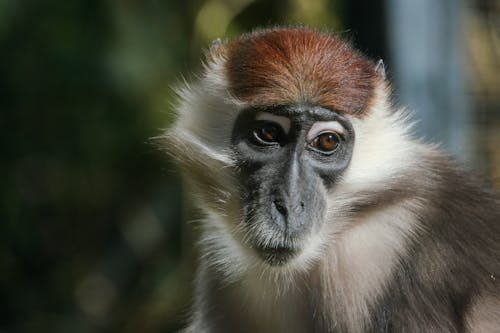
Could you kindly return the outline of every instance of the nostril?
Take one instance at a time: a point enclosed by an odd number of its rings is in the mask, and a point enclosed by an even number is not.
[[[283,205],[281,201],[277,200],[276,200],[273,202],[275,206],[279,213],[283,215],[283,216],[287,216],[287,210],[285,206]]]
[[[304,202],[300,201],[295,205],[293,206],[293,210],[292,210],[294,214],[298,214],[298,215],[303,213],[305,208],[305,206]]]

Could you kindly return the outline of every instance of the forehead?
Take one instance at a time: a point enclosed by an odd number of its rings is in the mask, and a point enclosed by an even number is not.
[[[235,97],[254,106],[290,105],[299,103],[316,105],[342,113],[361,117],[366,110],[374,89],[376,75],[373,64],[354,50],[345,42],[328,34],[306,29],[279,29],[275,30],[267,30],[244,36],[226,45],[226,72],[229,83],[229,90]]]

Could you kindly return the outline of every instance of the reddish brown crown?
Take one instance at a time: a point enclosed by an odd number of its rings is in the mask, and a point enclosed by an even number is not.
[[[377,74],[372,63],[355,50],[347,43],[331,35],[304,28],[281,28],[261,31],[240,37],[227,45],[224,52],[227,59],[226,69],[231,93],[236,97],[252,105],[259,106],[285,105],[295,103],[309,103],[352,115],[363,116],[372,95]]]

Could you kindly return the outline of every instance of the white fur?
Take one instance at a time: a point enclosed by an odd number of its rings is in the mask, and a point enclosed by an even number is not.
[[[478,297],[473,304],[467,316],[466,321],[470,331],[470,333],[483,333],[498,332],[500,329],[500,300],[494,296],[485,295]]]
[[[418,160],[417,153],[419,144],[410,137],[411,124],[406,120],[404,111],[396,111],[389,105],[388,94],[388,87],[380,83],[376,88],[371,108],[365,117],[361,119],[354,117],[349,117],[355,132],[355,141],[352,159],[347,170],[343,175],[340,187],[344,187],[348,193],[359,188],[370,188],[375,184],[383,183],[412,166]]]
[[[230,138],[231,132],[226,129],[233,127],[234,122],[244,105],[230,95],[227,89],[227,81],[224,74],[222,59],[216,59],[206,65],[206,73],[200,80],[191,86],[186,84],[183,88],[176,90],[180,98],[180,103],[177,108],[178,114],[178,119],[173,129],[180,133],[188,133],[195,137],[209,149],[214,152],[222,152],[226,151],[230,144]]]
[[[210,211],[206,211],[207,217],[203,222],[202,227],[202,237],[200,241],[202,252],[202,258],[214,269],[221,274],[224,283],[228,284],[240,279],[243,274],[251,267],[255,266],[256,260],[248,254],[249,250],[234,234],[236,232],[235,227],[231,228],[229,223],[221,218],[220,214]]]

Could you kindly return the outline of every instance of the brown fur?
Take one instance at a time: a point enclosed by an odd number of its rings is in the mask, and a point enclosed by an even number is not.
[[[308,103],[325,107],[342,113],[360,116],[365,112],[373,91],[374,81],[377,77],[373,64],[340,39],[328,34],[302,28],[281,28],[242,36],[227,45],[227,61],[226,66],[230,92],[236,97],[250,104],[261,106],[284,105],[296,103]]]

